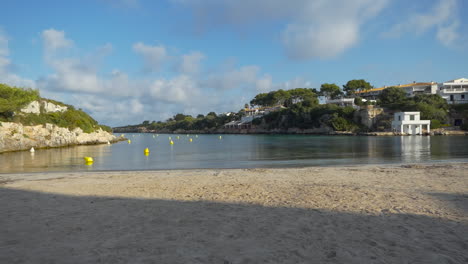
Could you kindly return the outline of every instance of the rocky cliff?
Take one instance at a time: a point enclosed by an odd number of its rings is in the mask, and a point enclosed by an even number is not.
[[[114,142],[120,139],[108,132],[99,129],[91,133],[84,133],[82,129],[76,128],[72,130],[54,125],[50,124],[31,126],[23,126],[22,124],[10,122],[0,122],[0,153],[10,151],[27,150],[32,147],[37,148],[58,147],[75,145],[96,144],[101,144],[109,142]]]

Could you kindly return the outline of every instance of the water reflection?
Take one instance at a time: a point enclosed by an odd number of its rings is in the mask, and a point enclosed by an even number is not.
[[[468,137],[428,137],[420,136],[386,137],[319,136],[289,135],[224,135],[220,141],[219,135],[200,135],[190,142],[185,135],[171,135],[174,145],[170,145],[167,136],[154,137],[150,134],[133,135],[126,136],[132,139],[132,143],[123,142],[111,145],[100,145],[50,149],[38,149],[34,154],[27,151],[0,154],[0,172],[63,171],[107,170],[189,169],[194,168],[241,168],[262,167],[321,166],[343,164],[368,164],[454,160],[468,161]],[[86,156],[93,157],[94,161],[93,165],[86,165],[82,158]],[[149,148],[151,154],[144,156],[144,148]]]
[[[419,162],[430,159],[431,151],[431,147],[430,143],[431,137],[423,136],[403,136],[400,138],[401,142],[401,160],[404,162]]]
[[[73,170],[87,170],[92,169],[93,165],[86,165],[83,159],[84,156],[99,157],[103,157],[109,154],[109,145],[96,145],[92,146],[78,146],[62,148],[38,149],[35,152],[23,151],[0,154],[0,172],[19,172],[42,171],[54,171]]]

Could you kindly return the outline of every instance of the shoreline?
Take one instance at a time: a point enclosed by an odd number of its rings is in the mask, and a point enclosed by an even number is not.
[[[188,263],[311,263],[393,263],[410,262],[433,263],[462,263],[468,259],[468,162],[460,163],[404,164],[326,167],[229,169],[213,169],[142,171],[24,173],[19,175],[0,175],[0,205],[4,213],[0,221],[0,262],[10,263],[15,262],[83,262],[126,263],[131,262]]]
[[[301,129],[279,130],[262,130],[264,129],[256,130],[247,129],[237,130],[231,130],[219,129],[221,130],[207,131],[197,131],[199,130],[181,131],[143,131],[137,130],[125,131],[121,130],[112,132],[115,133],[123,133],[146,134],[166,134],[170,135],[175,134],[198,134],[211,135],[215,134],[238,135],[306,135],[329,136],[405,136],[414,136],[410,134],[384,131],[364,132],[340,131],[334,131],[318,132],[313,129]],[[419,136],[468,136],[468,131],[462,130],[433,129],[430,133],[425,133]]]
[[[336,164],[311,166],[307,166],[299,165],[301,166],[279,167],[256,167],[234,168],[188,168],[166,169],[143,169],[121,170],[93,170],[47,171],[16,172],[0,172],[0,181],[1,183],[2,176],[25,175],[56,174],[65,174],[69,175],[74,174],[96,174],[117,173],[128,174],[145,172],[148,173],[158,173],[177,172],[198,171],[227,170],[225,171],[246,170],[264,169],[271,170],[305,169],[312,168],[335,168],[339,169],[360,167],[361,168],[379,167],[380,168],[400,168],[428,166],[458,165],[464,164],[468,164],[468,159],[452,160],[450,161],[443,160],[439,161],[432,161],[413,163],[403,163],[399,162],[395,163],[391,163],[353,164]]]

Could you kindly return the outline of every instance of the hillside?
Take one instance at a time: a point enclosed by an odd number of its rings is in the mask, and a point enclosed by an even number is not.
[[[101,144],[116,141],[120,139],[113,136],[109,127],[101,125],[90,116],[83,111],[57,101],[40,97],[39,92],[36,90],[13,87],[4,84],[0,84],[0,153],[10,151],[26,150],[32,147],[37,148],[59,147],[75,145],[94,144]]]
[[[98,124],[99,123],[81,109],[76,110],[73,106],[52,100],[40,97],[38,90],[26,89],[9,86],[5,84],[0,84],[0,122],[8,122],[19,123],[23,125],[40,125],[51,124],[70,129],[81,128],[86,133],[90,133],[101,129],[105,131],[111,132],[110,127]]]
[[[114,128],[114,132],[146,132],[169,133],[291,133],[320,134],[386,132],[391,133],[391,124],[394,112],[407,111],[420,111],[422,119],[431,120],[431,129],[444,129],[464,120],[468,119],[467,105],[449,105],[441,96],[434,94],[419,94],[409,98],[402,89],[389,87],[375,102],[368,101],[364,103],[361,97],[354,97],[354,105],[343,107],[332,103],[326,104],[319,104],[318,96],[330,97],[332,93],[328,91],[329,85],[322,85],[321,90],[302,88],[273,91],[256,95],[245,107],[236,113],[218,114],[213,112],[195,117],[179,113],[165,121],[145,121],[140,124]],[[468,130],[468,126],[465,120],[463,125],[457,124],[461,129]],[[333,89],[340,91],[339,87],[335,85]],[[335,92],[339,98],[342,92]]]

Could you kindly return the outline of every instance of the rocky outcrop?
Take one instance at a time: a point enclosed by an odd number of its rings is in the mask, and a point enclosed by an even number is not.
[[[20,110],[20,113],[24,113],[28,114],[29,113],[36,114],[40,114],[41,112],[41,106],[42,108],[42,112],[46,113],[57,112],[64,112],[68,110],[68,107],[55,104],[44,100],[39,100],[41,101],[33,101],[24,107]]]
[[[356,118],[355,116],[355,121],[359,122],[367,128],[370,129],[375,129],[377,126],[378,122],[382,120],[385,116],[385,113],[383,108],[379,108],[372,106],[374,105],[371,105],[363,107],[360,110],[355,112]]]
[[[120,139],[110,133],[100,129],[92,133],[84,133],[79,127],[72,130],[54,125],[50,124],[31,126],[23,126],[22,124],[9,122],[0,122],[0,153],[10,151],[27,150],[32,147],[36,148],[59,147],[75,145],[97,144],[101,144],[109,142],[114,142]]]

